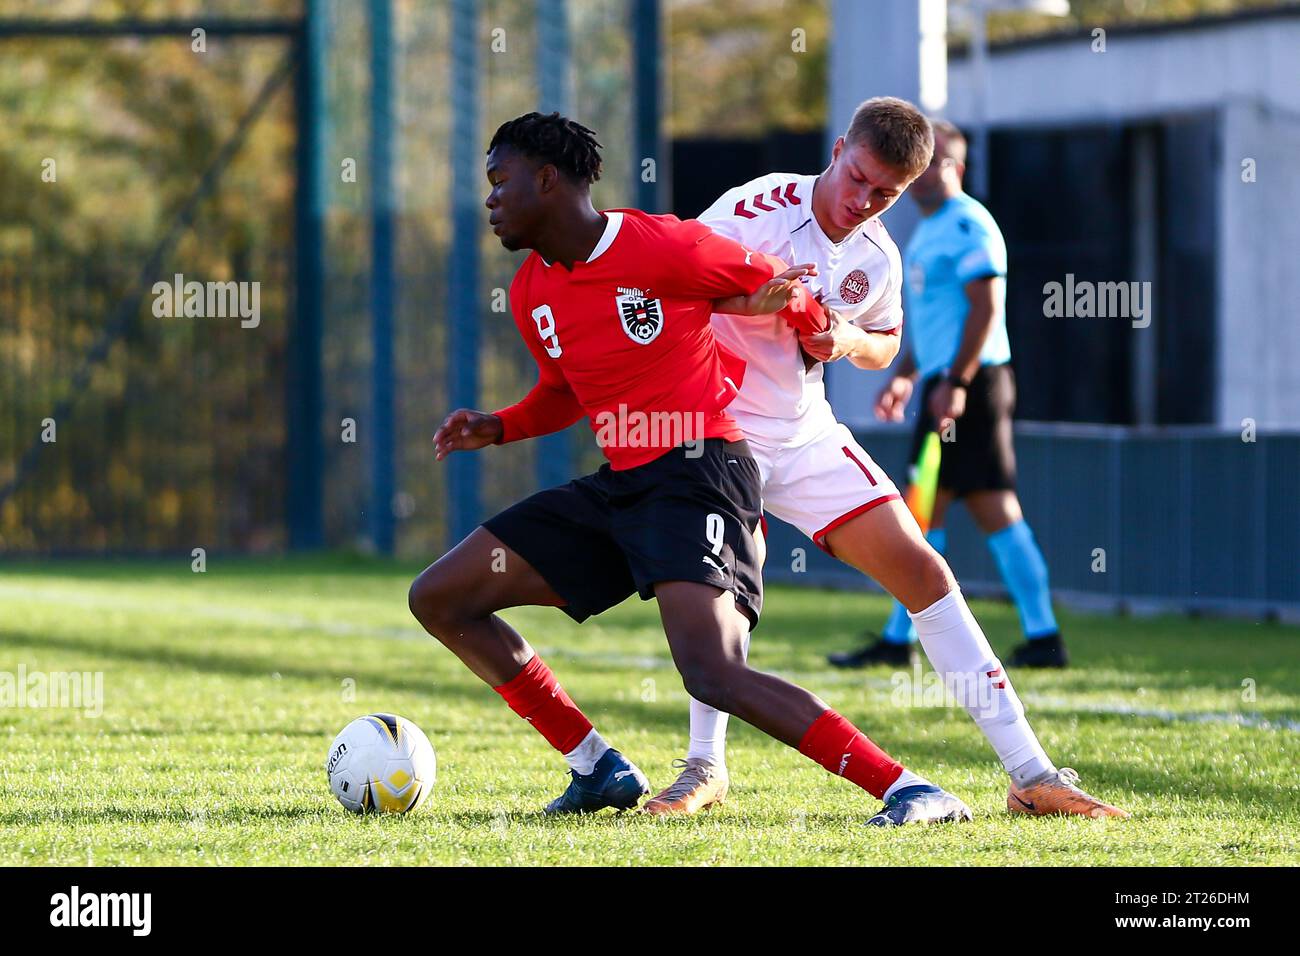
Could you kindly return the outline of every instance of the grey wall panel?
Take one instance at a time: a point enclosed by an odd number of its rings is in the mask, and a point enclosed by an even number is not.
[[[1275,613],[1300,613],[1300,435],[1260,435],[1255,442],[1243,442],[1240,433],[1197,429],[1146,431],[1122,428],[1021,423],[1016,440],[1022,506],[1047,559],[1054,592],[1069,594],[1091,604],[1113,602],[1184,609],[1221,609],[1262,617]],[[848,587],[866,587],[862,577],[821,552],[799,533],[773,520],[769,540],[768,580]],[[1001,593],[1003,585],[983,536],[960,505],[948,516],[948,559],[963,587],[975,594]],[[859,432],[859,439],[902,488],[906,482],[905,461],[910,439],[902,430]],[[806,571],[793,572],[791,551],[802,548]],[[1105,573],[1092,570],[1097,548],[1105,549]]]
[[[1260,443],[1244,443],[1239,436],[1186,439],[1181,443],[1188,462],[1189,512],[1181,517],[1188,523],[1191,597],[1262,600],[1265,596],[1262,572],[1266,558],[1260,528],[1256,516],[1260,502],[1257,475],[1265,459]]]
[[[1265,453],[1264,480],[1265,507],[1261,518],[1265,528],[1264,537],[1266,593],[1270,602],[1300,608],[1300,436],[1284,436],[1260,442]]]
[[[1118,574],[1120,578],[1119,594],[1130,597],[1159,596],[1182,597],[1187,593],[1188,571],[1186,557],[1187,544],[1181,519],[1185,512],[1184,470],[1179,459],[1177,441],[1165,437],[1126,442],[1123,451],[1120,493],[1116,501],[1121,518],[1120,547],[1117,552],[1109,554],[1109,574]]]
[[[1120,545],[1111,512],[1112,504],[1118,493],[1111,455],[1111,440],[1105,437],[1056,440],[1040,436],[1021,436],[1016,441],[1022,509],[1045,555],[1050,555],[1049,570],[1054,588],[1109,593],[1112,579],[1110,559]],[[1099,548],[1105,551],[1107,573],[1093,572],[1093,552]]]

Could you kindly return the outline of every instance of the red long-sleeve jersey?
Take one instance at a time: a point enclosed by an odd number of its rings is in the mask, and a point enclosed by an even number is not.
[[[515,321],[539,368],[538,382],[521,402],[496,412],[503,421],[503,443],[558,431],[586,415],[611,466],[619,471],[647,463],[680,442],[683,432],[660,427],[673,420],[683,427],[686,439],[744,437],[725,409],[740,389],[745,363],[716,343],[710,326],[711,302],[718,298],[749,294],[775,275],[779,260],[753,252],[694,221],[647,214],[637,210],[608,210],[606,230],[589,258],[570,269],[546,262],[535,250],[520,267],[510,287],[510,302]]]

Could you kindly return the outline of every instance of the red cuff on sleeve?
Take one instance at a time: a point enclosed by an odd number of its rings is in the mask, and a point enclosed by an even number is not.
[[[502,430],[501,434],[495,443],[499,445],[508,443],[519,439],[517,435],[512,435],[512,407],[499,410],[493,413],[502,421]]]

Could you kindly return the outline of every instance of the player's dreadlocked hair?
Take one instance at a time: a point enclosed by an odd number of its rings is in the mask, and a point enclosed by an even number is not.
[[[592,130],[556,112],[546,115],[530,112],[500,125],[489,145],[489,152],[501,145],[507,146],[526,156],[551,164],[575,181],[590,184],[599,179],[602,163],[599,151],[601,146]]]

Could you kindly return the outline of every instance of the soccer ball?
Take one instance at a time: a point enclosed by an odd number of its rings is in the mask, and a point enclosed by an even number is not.
[[[325,767],[331,792],[346,809],[355,813],[379,812],[408,813],[417,809],[426,799],[434,784],[436,769],[435,753],[426,735],[412,721],[391,714],[377,713],[355,719],[340,732],[329,749]]]

